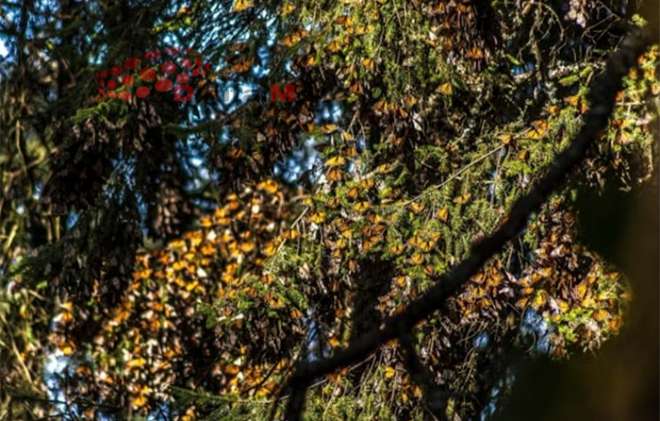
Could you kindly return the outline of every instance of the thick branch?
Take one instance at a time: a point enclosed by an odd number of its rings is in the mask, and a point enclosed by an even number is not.
[[[418,356],[415,347],[415,339],[412,333],[410,331],[402,333],[399,337],[399,342],[401,346],[405,367],[413,381],[422,391],[425,400],[426,408],[435,420],[444,420],[447,418],[444,412],[444,406],[448,397],[439,385],[435,382],[433,374],[430,370],[426,368]]]
[[[331,358],[311,363],[301,364],[281,391],[293,391],[296,398],[287,407],[286,420],[299,420],[304,406],[305,389],[315,379],[362,360],[385,343],[400,336],[400,332],[409,332],[415,324],[432,315],[475,274],[481,269],[485,262],[501,250],[506,243],[516,237],[525,227],[531,215],[539,211],[548,198],[583,159],[590,145],[606,127],[615,104],[615,96],[622,86],[622,78],[636,65],[638,57],[643,53],[650,42],[649,35],[636,32],[625,39],[619,50],[610,57],[605,71],[592,84],[588,98],[591,107],[584,117],[584,124],[571,144],[559,154],[538,179],[529,192],[518,199],[512,207],[506,220],[488,237],[474,245],[469,256],[451,270],[437,278],[434,286],[420,297],[409,304],[402,312],[385,320],[379,328],[369,331],[347,348],[338,352]]]

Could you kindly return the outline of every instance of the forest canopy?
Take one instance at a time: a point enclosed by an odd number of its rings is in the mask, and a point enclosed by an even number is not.
[[[361,359],[303,385],[304,419],[490,419],[502,409],[516,377],[516,358],[566,359],[595,350],[623,329],[634,292],[620,268],[579,239],[578,191],[628,190],[651,183],[658,162],[654,135],[660,98],[658,45],[647,42],[626,65],[606,63],[616,50],[628,48],[624,37],[649,27],[638,2],[625,0],[451,1],[386,0],[288,1],[231,0],[211,1],[123,0],[119,1],[32,0],[0,2],[0,419],[41,419],[258,420],[287,415],[277,399],[296,403],[296,389],[286,382],[303,368],[351,349],[445,281],[444,274],[472,258],[475,246],[509,221],[512,207],[530,193],[574,140],[585,137],[592,119],[605,118],[580,162],[534,211],[522,235],[498,246],[497,252],[426,317]],[[592,93],[620,71],[617,92]],[[597,100],[609,95],[613,101],[612,111]]]

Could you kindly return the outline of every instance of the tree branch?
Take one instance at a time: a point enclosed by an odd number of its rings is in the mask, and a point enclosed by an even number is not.
[[[448,398],[448,394],[436,383],[432,372],[426,368],[418,356],[415,347],[415,339],[411,331],[403,332],[399,335],[399,342],[401,346],[405,367],[414,383],[421,388],[426,406],[426,409],[435,420],[446,420],[447,418],[444,412],[444,406]]]

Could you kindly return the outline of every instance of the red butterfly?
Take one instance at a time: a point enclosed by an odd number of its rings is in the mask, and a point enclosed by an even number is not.
[[[296,100],[296,89],[295,84],[291,83],[287,83],[284,87],[284,91],[282,91],[279,84],[272,84],[270,89],[271,95],[271,100],[275,102],[292,102]]]

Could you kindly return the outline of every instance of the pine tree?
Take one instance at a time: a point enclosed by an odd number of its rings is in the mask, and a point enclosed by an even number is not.
[[[0,418],[31,419],[54,413],[64,417],[128,419],[148,416],[187,419],[266,419],[280,388],[300,361],[317,361],[353,344],[433,286],[443,273],[470,255],[472,245],[503,224],[512,203],[527,191],[579,131],[590,108],[589,84],[604,72],[604,62],[626,34],[645,23],[628,1],[508,2],[371,0],[313,1],[33,1],[0,4],[0,39],[8,50],[0,69]],[[328,419],[472,419],[493,414],[510,385],[512,360],[522,353],[563,358],[597,348],[620,330],[631,295],[624,277],[612,264],[579,241],[574,200],[578,188],[598,190],[613,184],[624,189],[647,182],[655,168],[652,130],[658,109],[657,45],[649,47],[626,77],[609,122],[581,166],[533,219],[519,240],[508,244],[434,314],[360,363],[319,380],[308,393],[307,416]]]

